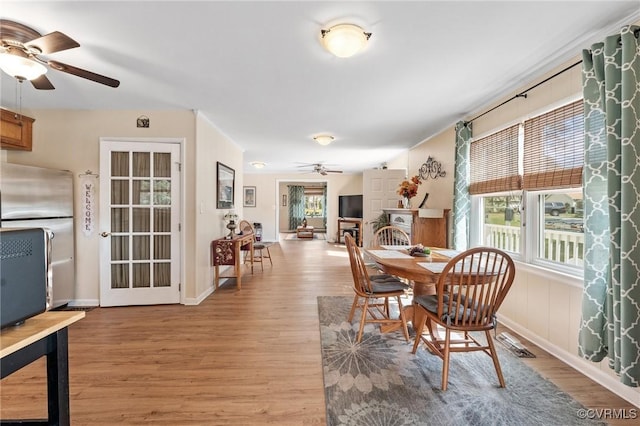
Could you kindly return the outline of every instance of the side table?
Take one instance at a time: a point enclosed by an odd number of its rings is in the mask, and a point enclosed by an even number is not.
[[[247,245],[250,252],[251,264],[251,272],[253,275],[254,241],[254,233],[246,233],[239,235],[234,235],[232,239],[222,238],[212,241],[211,247],[212,263],[215,267],[215,289],[218,289],[219,285],[220,273],[219,266],[224,265],[234,265],[234,275],[229,275],[224,277],[236,277],[237,288],[241,290],[241,281],[242,273],[241,268],[242,264],[241,247]]]

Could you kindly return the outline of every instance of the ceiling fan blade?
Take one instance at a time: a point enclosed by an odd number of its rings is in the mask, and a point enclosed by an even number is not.
[[[55,89],[55,88],[47,77],[44,74],[39,77],[35,79],[31,80],[32,85],[37,89],[42,90],[51,90]]]
[[[115,88],[119,86],[120,82],[117,80],[95,73],[85,70],[66,64],[55,61],[48,61],[48,64],[54,69],[96,82],[102,84]]]
[[[327,173],[343,173],[343,171],[339,170],[323,170]]]
[[[30,41],[24,45],[28,48],[36,48],[43,54],[49,54],[81,46],[80,44],[61,32],[56,31]]]

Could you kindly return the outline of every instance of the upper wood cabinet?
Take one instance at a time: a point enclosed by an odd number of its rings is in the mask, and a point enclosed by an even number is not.
[[[7,149],[32,151],[32,128],[34,119],[23,115],[18,115],[15,113],[1,108],[0,113],[0,132],[1,138],[0,140],[2,149]]]

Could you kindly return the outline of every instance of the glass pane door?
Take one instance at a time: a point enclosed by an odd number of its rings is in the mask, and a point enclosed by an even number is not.
[[[176,179],[173,172],[173,152],[163,152],[168,144],[159,144],[158,148],[144,144],[140,147],[150,150],[122,149],[118,145],[103,153],[108,159],[110,175],[108,179],[108,210],[110,230],[101,235],[110,239],[109,254],[109,266],[105,278],[111,293],[122,293],[125,300],[131,297],[125,290],[140,289],[154,290],[172,287],[174,272],[172,255],[178,240],[174,235],[178,230],[171,227],[175,223],[174,212],[178,205]],[[132,300],[128,304],[138,304],[141,302]],[[140,299],[136,294],[133,299]],[[156,300],[155,296],[148,300]],[[115,299],[121,299],[119,294]]]

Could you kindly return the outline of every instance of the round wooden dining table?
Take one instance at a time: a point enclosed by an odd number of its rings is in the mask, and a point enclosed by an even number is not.
[[[431,248],[431,255],[425,257],[419,256],[409,256],[408,250],[411,246],[402,247],[396,246],[392,248],[381,246],[375,246],[363,250],[366,254],[377,266],[381,270],[385,273],[407,279],[411,283],[413,290],[413,296],[426,295],[431,295],[436,293],[436,284],[440,274],[437,272],[432,271],[421,265],[421,263],[438,263],[445,264],[452,258],[442,253],[455,254],[452,250],[437,248]],[[412,305],[404,306],[404,311],[407,319],[414,323],[413,319],[414,309]],[[385,253],[390,250],[394,250],[407,256],[399,257],[395,257],[393,253]]]

